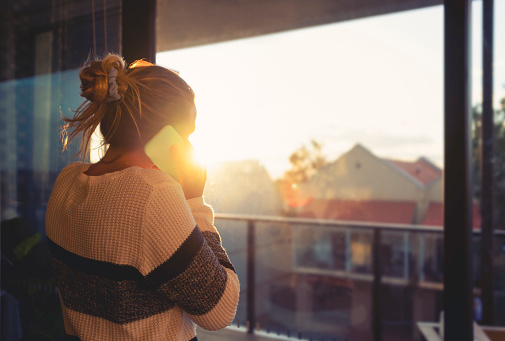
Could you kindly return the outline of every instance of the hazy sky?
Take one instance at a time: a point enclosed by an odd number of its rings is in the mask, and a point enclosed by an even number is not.
[[[211,163],[232,160],[257,159],[265,166],[273,178],[279,177],[289,166],[288,158],[291,152],[314,139],[324,144],[323,152],[333,160],[359,142],[378,156],[410,160],[424,155],[441,166],[443,161],[443,7],[439,6],[425,9],[316,27],[198,47],[165,52],[157,54],[157,63],[176,70],[196,91],[198,112],[197,129],[192,138],[194,145]],[[505,95],[505,0],[495,1],[495,101]],[[473,102],[478,103],[481,97],[481,2],[474,2]]]

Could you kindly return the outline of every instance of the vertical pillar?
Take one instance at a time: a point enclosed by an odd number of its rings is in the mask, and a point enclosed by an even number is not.
[[[156,58],[156,0],[146,0],[142,1],[128,0],[123,0],[122,5],[122,31],[121,36],[122,54],[126,61],[130,63],[136,60],[144,58],[154,63]]]
[[[255,286],[256,282],[255,277],[255,227],[253,220],[249,220],[247,227],[247,292],[247,310],[248,332],[250,334],[254,334],[254,329],[256,324],[255,315]]]
[[[493,0],[483,0],[483,96],[482,115],[481,174],[482,178],[481,207],[481,215],[482,219],[481,230],[481,257],[482,275],[481,279],[482,287],[483,323],[491,326],[494,322],[494,276],[493,255],[494,251],[493,236],[494,173],[494,154],[493,149],[494,137],[493,81]]]
[[[444,108],[445,116],[444,181],[444,312],[445,340],[473,341],[473,308],[472,285],[471,240],[472,221],[471,150],[470,146],[471,108],[471,31],[471,0],[445,0],[444,5]]]

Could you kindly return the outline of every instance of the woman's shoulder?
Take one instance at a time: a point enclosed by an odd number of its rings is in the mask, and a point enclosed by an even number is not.
[[[180,187],[180,183],[171,176],[159,170],[153,169],[147,169],[135,166],[126,169],[122,172],[121,177],[133,178],[153,188],[172,187]]]
[[[57,177],[56,182],[61,182],[70,177],[74,177],[75,176],[80,172],[84,171],[88,166],[89,168],[89,164],[81,162],[76,161],[69,164],[62,169],[59,173]]]
[[[147,169],[136,166],[129,167],[121,170],[100,175],[87,175],[86,172],[92,164],[88,163],[78,162],[73,162],[62,169],[57,178],[55,184],[62,185],[67,184],[71,185],[86,184],[87,186],[114,185],[130,188],[132,190],[139,187],[150,187],[151,189],[164,188],[176,188],[181,185],[171,176],[159,170],[153,169]]]

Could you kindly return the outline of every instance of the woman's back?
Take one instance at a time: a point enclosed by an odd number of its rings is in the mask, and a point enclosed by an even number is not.
[[[229,324],[234,317],[239,290],[238,280],[233,267],[221,246],[219,235],[213,225],[213,212],[200,198],[186,200],[180,185],[174,179],[158,170],[132,167],[98,176],[84,175],[89,166],[74,162],[63,170],[55,183],[47,209],[46,228],[63,309],[66,333],[88,340],[189,340],[195,337],[195,322],[208,329],[219,329]]]
[[[60,174],[53,189],[48,207],[46,218],[46,230],[49,238],[55,242],[64,243],[70,251],[79,255],[120,264],[138,265],[140,261],[138,257],[138,252],[143,216],[146,204],[156,183],[171,181],[160,171],[142,169],[138,167],[130,167],[117,172],[108,173],[100,176],[89,176],[83,173],[91,166],[87,164],[73,163],[65,168]]]
[[[109,55],[102,60],[93,61],[80,71],[81,94],[86,100],[75,112],[74,118],[67,118],[65,146],[82,133],[80,153],[84,161],[89,149],[91,137],[99,127],[107,152],[97,164],[74,163],[63,169],[55,183],[47,207],[46,230],[63,313],[66,333],[75,339],[88,340],[196,340],[195,324],[210,330],[222,329],[231,323],[235,315],[239,294],[239,283],[235,270],[222,246],[220,237],[215,227],[213,210],[204,203],[202,195],[206,180],[206,170],[192,161],[189,135],[195,130],[196,112],[194,92],[176,72],[140,60],[127,67],[121,56]],[[145,146],[166,126],[171,126],[182,142],[179,149],[163,152],[161,160],[175,163],[180,182],[159,170],[157,165],[145,152]]]

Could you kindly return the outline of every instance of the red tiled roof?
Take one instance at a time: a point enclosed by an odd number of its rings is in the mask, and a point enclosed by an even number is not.
[[[444,218],[443,203],[433,203],[433,202],[429,204],[427,211],[423,220],[422,225],[437,226],[443,227],[444,222]],[[473,228],[476,229],[481,227],[481,219],[479,206],[476,202],[473,205]]]
[[[441,203],[430,203],[427,210],[421,225],[436,226],[443,226],[443,204]]]
[[[421,158],[416,161],[412,162],[387,159],[387,160],[406,172],[413,177],[420,181],[424,185],[428,184],[442,176],[442,171]]]
[[[299,217],[339,220],[343,220],[367,222],[392,223],[403,224],[410,224],[413,222],[416,205],[416,202],[398,201],[363,201],[341,200],[334,200],[314,199],[300,210]]]

